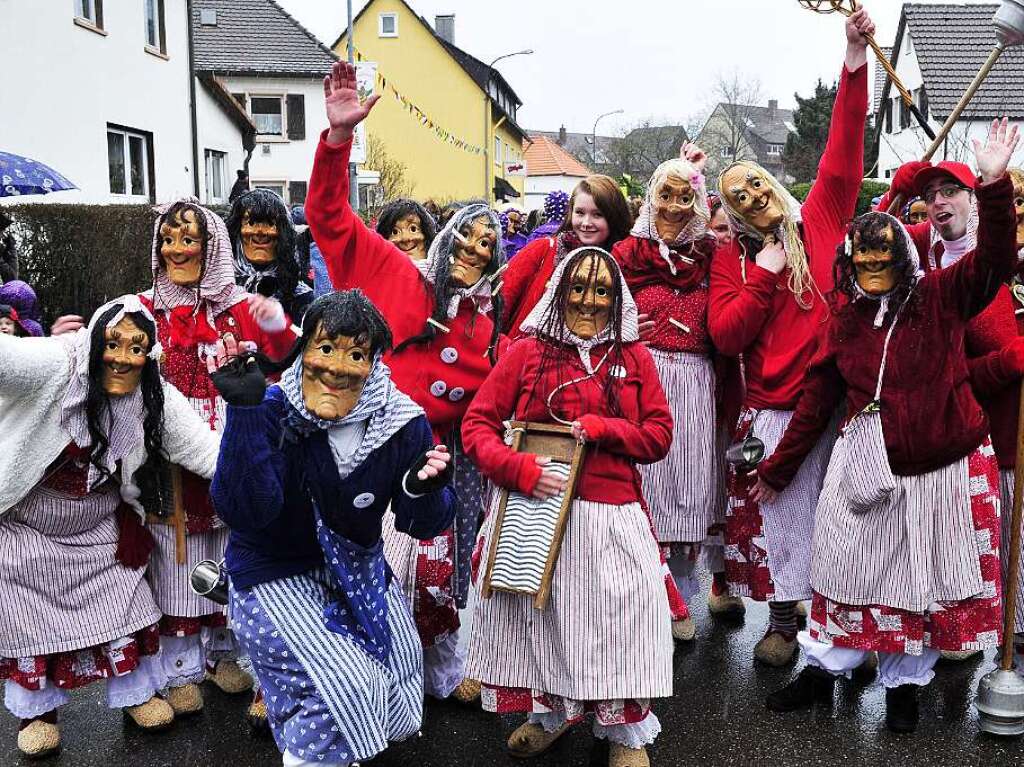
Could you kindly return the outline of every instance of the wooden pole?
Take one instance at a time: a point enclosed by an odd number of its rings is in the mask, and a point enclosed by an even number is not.
[[[176,552],[176,561],[179,566],[186,564],[186,514],[183,504],[181,469],[176,465],[172,465],[170,469],[174,510],[172,523],[175,530]]]
[[[1021,555],[1021,530],[1022,508],[1024,504],[1024,381],[1022,379],[1018,417],[1017,444],[1015,474],[1009,547],[1009,558],[1007,572],[1007,582],[1004,589],[1004,627],[1002,657],[1000,667],[1007,671],[1012,669],[1014,650],[1014,631],[1017,594]]]

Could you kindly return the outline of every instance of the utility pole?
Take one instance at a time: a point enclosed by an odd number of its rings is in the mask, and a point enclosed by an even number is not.
[[[614,115],[624,113],[624,109],[619,109],[605,113],[597,117],[593,125],[592,134],[592,153],[593,165],[592,172],[596,173],[600,171],[597,166],[598,161],[597,150],[597,125],[603,118]]]
[[[352,210],[358,212],[359,210],[359,194],[357,164],[350,162],[349,169],[350,203]],[[347,25],[348,29],[347,42],[347,53],[348,63],[354,66],[354,42],[353,13],[352,0],[347,0]]]

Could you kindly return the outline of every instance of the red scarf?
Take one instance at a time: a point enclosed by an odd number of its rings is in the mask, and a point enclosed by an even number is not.
[[[219,339],[216,331],[209,323],[205,307],[201,306],[196,311],[196,307],[183,305],[173,308],[170,313],[171,346],[191,347],[200,343],[213,344]]]
[[[663,284],[682,291],[690,291],[700,286],[706,279],[716,244],[714,236],[710,234],[696,241],[669,247],[671,265],[659,252],[659,243],[653,240],[630,236],[616,247],[614,254],[621,267],[628,286],[634,291],[647,286]]]

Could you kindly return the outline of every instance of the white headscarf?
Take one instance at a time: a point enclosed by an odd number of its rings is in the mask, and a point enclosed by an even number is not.
[[[711,218],[705,177],[689,161],[676,158],[664,162],[656,168],[649,182],[645,200],[631,231],[632,236],[657,242],[659,249],[659,253],[669,266],[671,272],[674,276],[677,270],[670,253],[670,246],[676,246],[699,240],[708,233]],[[655,198],[658,190],[670,176],[675,176],[690,183],[695,195],[694,214],[680,232],[674,242],[667,243],[662,240],[657,231],[654,214]]]
[[[520,326],[522,332],[573,346],[578,350],[581,361],[589,374],[595,373],[590,357],[590,350],[594,347],[612,340],[611,336],[612,330],[610,325],[591,339],[582,339],[571,332],[563,323],[559,326],[561,331],[558,337],[547,335],[542,328],[553,303],[555,291],[563,278],[567,266],[576,254],[586,251],[599,251],[608,256],[608,262],[617,273],[620,290],[619,300],[622,312],[621,332],[623,344],[639,341],[637,307],[615,260],[608,252],[600,248],[585,246],[570,252],[556,267],[542,297]]]

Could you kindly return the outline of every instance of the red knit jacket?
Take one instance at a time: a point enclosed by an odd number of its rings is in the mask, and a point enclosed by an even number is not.
[[[739,237],[716,253],[712,264],[708,316],[710,335],[717,350],[732,357],[743,354],[746,368],[746,404],[753,408],[792,410],[798,401],[806,369],[816,352],[828,315],[827,304],[818,294],[805,296],[813,301],[810,309],[802,309],[787,287],[789,269],[777,275],[755,264],[756,246],[752,247],[748,238]],[[828,142],[819,166],[818,176],[802,208],[802,238],[814,282],[822,295],[832,289],[832,269],[836,248],[844,238],[847,225],[854,215],[863,173],[863,141],[867,107],[867,64],[852,73],[844,67],[833,111]],[[746,261],[746,279],[741,262]]]
[[[365,225],[352,210],[349,203],[348,164],[352,141],[336,146],[328,145],[322,136],[316,154],[305,209],[307,219],[315,241],[324,257],[333,286],[338,290],[360,288],[388,321],[395,346],[421,333],[434,307],[434,291],[405,253]],[[493,368],[487,355],[493,328],[491,317],[478,312],[474,302],[463,299],[456,317],[446,323],[450,333],[439,332],[429,343],[418,343],[385,357],[396,386],[424,409],[436,437],[440,441],[462,416],[478,388]],[[498,349],[499,355],[507,342],[502,336]]]
[[[619,415],[609,411],[602,388],[614,366],[605,363],[593,379],[564,388],[552,402],[560,418],[567,421],[582,419],[590,438],[576,489],[576,498],[617,505],[643,500],[637,464],[655,463],[667,455],[672,439],[673,420],[653,360],[644,345],[635,343],[624,346],[623,375],[618,393]],[[466,452],[482,472],[497,485],[530,494],[541,473],[532,454],[514,452],[503,442],[504,421],[515,419],[550,424],[555,422],[546,405],[549,394],[561,384],[587,375],[575,348],[562,347],[555,361],[542,371],[540,365],[546,342],[535,337],[525,337],[513,343],[478,392],[463,419],[462,434]],[[595,365],[609,348],[605,344],[591,351],[591,360]]]
[[[517,253],[502,276],[502,294],[505,304],[505,313],[502,330],[513,340],[522,336],[519,327],[542,297],[554,270],[558,247],[557,234],[555,236],[540,238],[528,244]]]
[[[988,433],[988,423],[971,390],[965,347],[966,324],[990,304],[1012,272],[1015,263],[1012,185],[1006,174],[1001,180],[977,186],[980,221],[977,248],[951,267],[925,274],[914,291],[914,302],[902,311],[891,341],[881,396],[881,417],[890,466],[898,475],[916,475],[933,471],[962,458],[978,447]],[[888,322],[881,328],[872,327],[879,304],[869,300],[857,300],[831,318],[826,341],[809,369],[797,410],[775,453],[758,467],[759,477],[779,491],[787,486],[845,398],[845,418],[861,411],[873,399]]]

